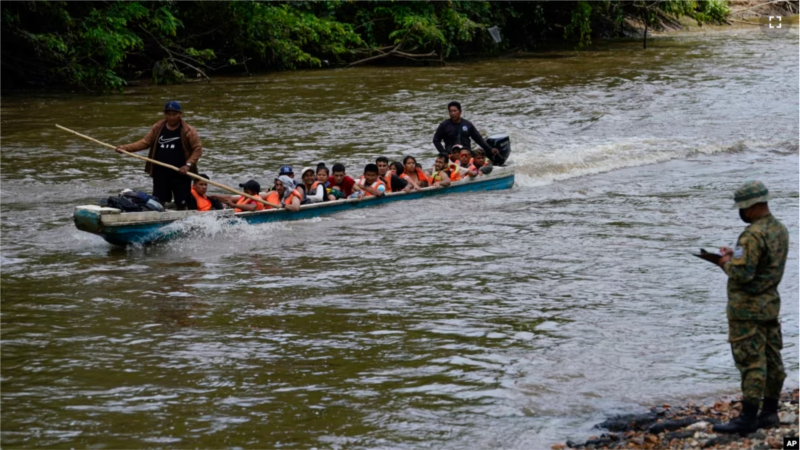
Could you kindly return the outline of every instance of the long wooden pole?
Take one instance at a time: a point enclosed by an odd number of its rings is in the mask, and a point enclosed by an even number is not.
[[[201,180],[220,188],[239,195],[272,207],[275,208],[280,208],[280,205],[270,203],[259,197],[250,195],[225,185],[212,181],[190,172],[185,174],[196,179]],[[172,165],[168,164],[126,151],[119,150],[124,154],[158,165],[180,172],[180,169]],[[112,149],[118,149],[116,147],[70,129],[56,124],[56,127],[81,137]]]

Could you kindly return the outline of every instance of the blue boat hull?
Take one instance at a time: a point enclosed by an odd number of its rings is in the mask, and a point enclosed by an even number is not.
[[[418,199],[445,194],[508,189],[514,185],[514,170],[508,170],[508,174],[488,177],[474,181],[454,184],[448,187],[428,189],[402,194],[392,194],[382,197],[371,197],[358,201],[352,200],[319,204],[314,207],[302,207],[297,213],[286,210],[272,210],[248,213],[222,215],[219,220],[236,221],[244,221],[251,224],[308,219],[352,209],[372,207],[392,202]],[[78,229],[102,236],[108,242],[115,245],[124,246],[131,244],[147,244],[175,238],[186,231],[181,227],[170,227],[169,225],[181,219],[151,220],[142,220],[140,224],[121,221],[109,224],[98,207],[76,207],[74,215],[74,221]],[[118,212],[115,218],[136,215],[141,213],[131,213],[120,216]],[[174,213],[144,213],[149,214],[176,214]]]

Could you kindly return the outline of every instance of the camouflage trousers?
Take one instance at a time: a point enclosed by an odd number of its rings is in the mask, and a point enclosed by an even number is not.
[[[729,322],[729,339],[735,364],[741,375],[741,387],[744,401],[757,403],[763,398],[779,398],[786,374],[784,369],[780,352],[783,347],[780,323],[776,320],[770,321],[755,321],[735,320]]]

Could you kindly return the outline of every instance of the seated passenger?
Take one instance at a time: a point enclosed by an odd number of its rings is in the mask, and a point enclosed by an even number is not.
[[[459,162],[460,156],[460,152],[463,147],[459,144],[457,144],[450,148],[449,159],[451,163],[456,164]]]
[[[275,181],[275,192],[278,194],[279,202],[270,202],[273,203],[280,203],[288,210],[295,212],[299,211],[303,198],[302,190],[294,187],[294,183],[292,179],[285,175],[281,175]]]
[[[416,189],[427,187],[430,183],[430,181],[423,171],[418,166],[416,159],[411,155],[405,157],[403,161],[404,169],[404,173],[409,177],[408,180],[412,185]]]
[[[457,179],[453,179],[457,174],[450,170],[449,165],[448,157],[443,154],[441,154],[436,157],[434,166],[430,176],[431,186],[449,186],[452,181],[457,181]],[[458,179],[460,179],[459,175]]]
[[[349,197],[352,193],[353,185],[355,184],[355,180],[345,174],[345,167],[343,164],[337,163],[332,168],[333,175],[328,180],[332,187],[344,194],[343,197]],[[337,197],[337,199],[342,197]]]
[[[316,175],[315,170],[311,167],[305,167],[301,173],[301,178],[302,182],[297,188],[301,190],[303,195],[303,199],[302,204],[307,204],[312,203],[310,196],[312,195],[316,195],[317,193],[314,185],[316,181]],[[321,201],[322,197],[318,200]]]
[[[317,166],[315,180],[311,185],[307,194],[307,199],[312,203],[318,203],[330,200],[329,199],[328,189],[328,181],[329,175],[327,167],[322,163]]]
[[[283,166],[279,169],[279,173],[278,176],[288,176],[292,181],[295,187],[297,187],[299,183],[294,179],[294,174],[292,168],[293,167],[286,165],[288,166]]]
[[[230,207],[232,207],[236,213],[247,211],[259,211],[265,209],[263,204],[243,196],[211,195],[211,197]],[[253,196],[259,196],[260,187],[259,183],[254,180],[250,180],[245,183],[238,185],[243,188],[244,193]]]
[[[364,170],[364,174],[355,185],[354,189],[358,191],[355,195],[359,198],[373,196],[381,196],[385,195],[386,189],[385,183],[379,179],[379,170],[377,164],[367,164]]]
[[[473,162],[472,155],[472,151],[466,148],[460,149],[459,160],[459,169],[465,171],[469,170],[470,166]]]
[[[218,210],[225,209],[221,202],[214,198],[211,198],[206,195],[207,193],[208,183],[204,181],[210,179],[207,174],[199,174],[199,176],[205,179],[205,180],[195,179],[194,179],[191,191],[192,197],[188,199],[187,205],[189,210],[206,211],[213,210]]]
[[[472,178],[486,174],[490,173],[492,171],[493,167],[490,161],[486,157],[485,152],[481,149],[476,149],[474,153],[473,161],[468,170],[464,172],[466,176]]]
[[[412,190],[412,188],[406,180],[396,175],[390,168],[388,158],[381,156],[376,159],[376,164],[378,168],[379,175],[379,179],[383,182],[386,187],[386,193]],[[402,164],[400,164],[400,169],[402,174]]]

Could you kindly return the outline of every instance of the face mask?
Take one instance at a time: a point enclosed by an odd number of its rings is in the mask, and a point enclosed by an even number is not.
[[[746,223],[751,223],[751,222],[746,216],[745,211],[747,210],[743,209],[739,209],[739,215],[740,219]]]

